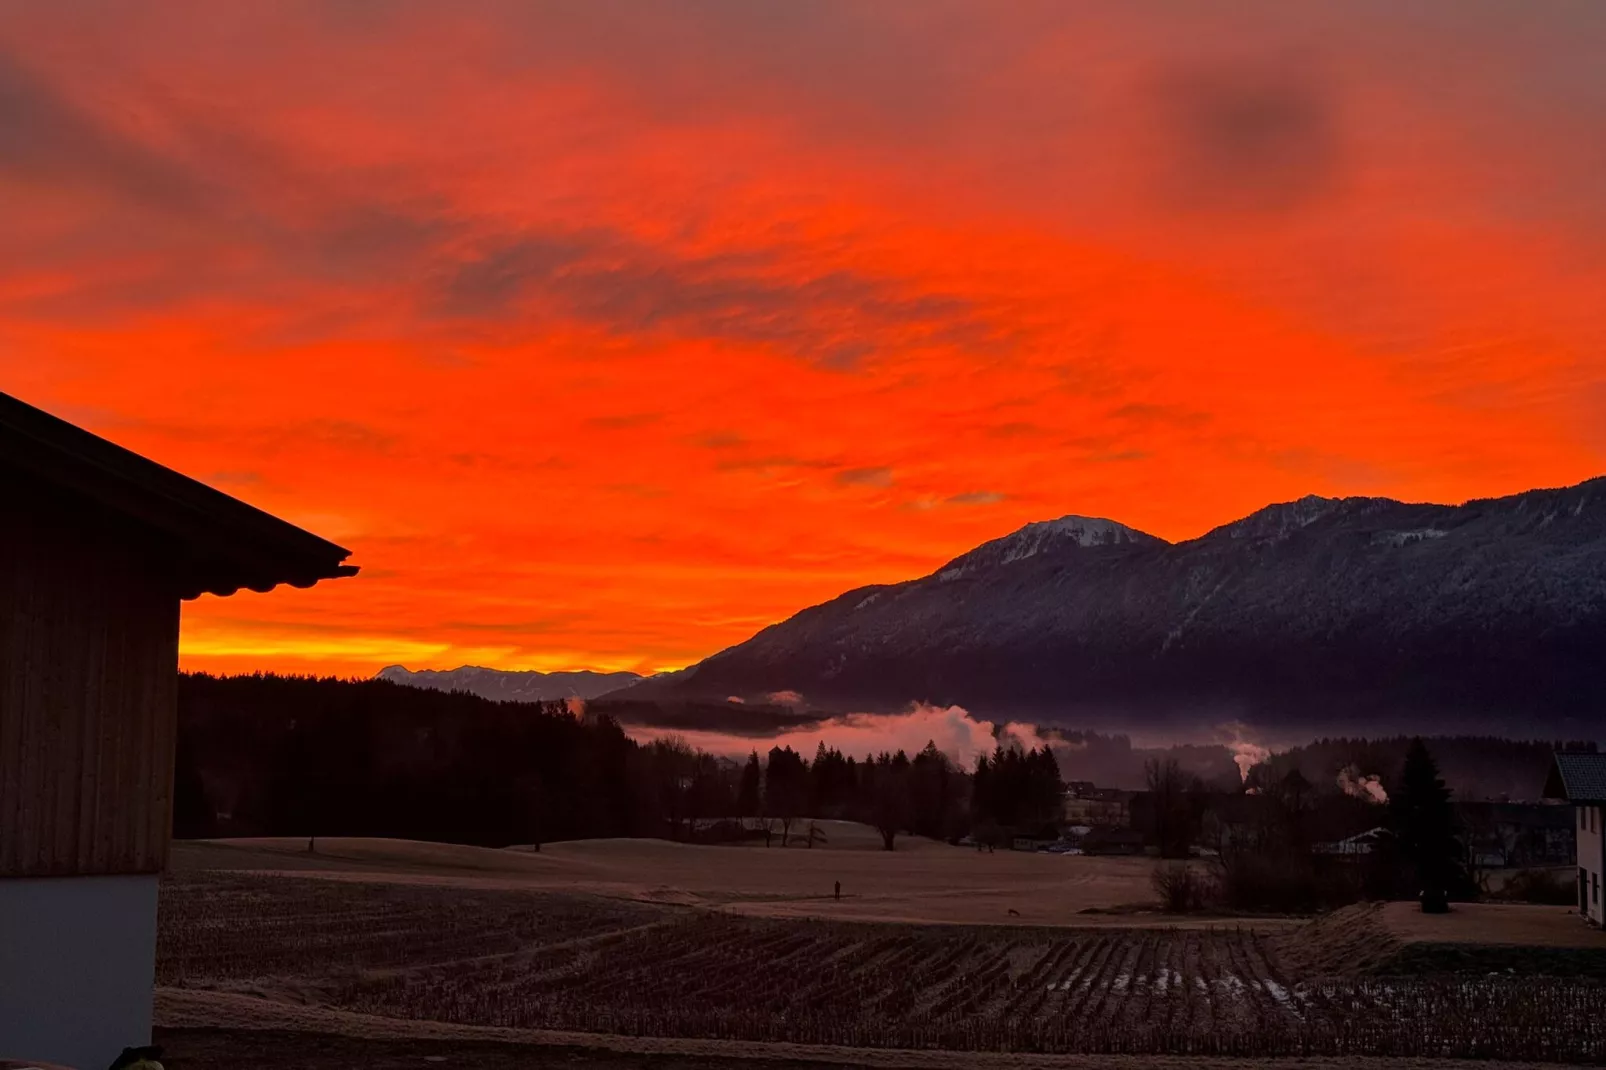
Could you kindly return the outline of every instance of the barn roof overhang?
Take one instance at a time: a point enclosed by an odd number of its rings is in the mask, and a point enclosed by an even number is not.
[[[358,568],[344,563],[351,551],[8,395],[0,392],[0,469],[7,469],[89,507],[94,512],[131,522],[161,545],[171,561],[182,599],[204,594],[229,595],[241,589],[267,591],[281,584],[307,588],[321,580],[356,575]]]

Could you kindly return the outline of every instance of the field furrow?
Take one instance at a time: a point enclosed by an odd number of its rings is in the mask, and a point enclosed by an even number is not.
[[[227,874],[167,881],[162,890],[158,974],[163,985],[248,991],[394,1018],[630,1035],[811,1043],[867,1047],[1098,1053],[1516,1058],[1582,1062],[1606,1060],[1606,984],[1580,977],[1456,975],[1305,979],[1287,967],[1270,941],[1251,929],[1027,929],[764,919],[579,896],[514,890],[465,892],[445,887]]]

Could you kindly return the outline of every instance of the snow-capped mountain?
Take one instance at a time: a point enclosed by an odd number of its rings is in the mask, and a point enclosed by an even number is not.
[[[575,697],[587,699],[628,686],[644,679],[640,675],[628,672],[598,673],[584,670],[571,672],[506,671],[474,666],[465,666],[450,670],[422,670],[413,672],[399,664],[380,669],[375,678],[408,685],[446,691],[466,691],[492,700],[535,702]]]
[[[683,672],[654,677],[623,692],[633,698],[751,696],[791,689],[822,708],[893,711],[915,701],[962,705],[978,714],[1132,730],[1206,727],[1233,721],[1308,731],[1457,730],[1596,738],[1606,736],[1606,484],[1606,477],[1574,486],[1452,506],[1404,503],[1382,498],[1307,498],[1270,507],[1176,545],[1110,521],[1075,517],[1035,524],[976,548],[920,580],[855,590],[785,620]]]
[[[982,570],[1007,564],[1037,555],[1075,547],[1091,547],[1158,544],[1163,540],[1110,520],[1069,515],[1055,520],[1030,523],[1009,535],[987,542],[954,560],[938,571],[937,576],[944,580],[956,579]]]

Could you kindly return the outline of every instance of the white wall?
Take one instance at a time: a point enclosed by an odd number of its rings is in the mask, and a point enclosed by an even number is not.
[[[104,1070],[125,1046],[149,1043],[154,986],[157,886],[156,876],[104,876],[37,879],[0,879],[0,1059],[46,1060],[83,1070]]]
[[[1585,905],[1587,916],[1597,924],[1606,924],[1606,874],[1603,870],[1603,846],[1606,842],[1606,807],[1591,807],[1579,806],[1575,812],[1577,862],[1580,869],[1588,871],[1591,876],[1591,889]],[[1593,885],[1597,879],[1602,886],[1599,900],[1594,896]]]

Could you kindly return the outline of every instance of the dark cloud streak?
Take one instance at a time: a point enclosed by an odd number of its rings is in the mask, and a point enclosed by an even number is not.
[[[564,234],[529,234],[493,245],[441,277],[427,308],[434,315],[448,319],[514,319],[552,315],[573,317],[620,334],[669,335],[765,345],[831,368],[850,368],[881,347],[939,345],[989,352],[999,349],[1009,335],[971,302],[953,295],[905,292],[896,282],[838,269],[812,273],[771,252],[686,256],[640,243],[620,232],[590,229]]]
[[[85,321],[119,317],[200,298],[242,294],[282,293],[289,287],[344,282],[382,282],[412,273],[424,278],[430,258],[462,228],[439,204],[386,199],[348,176],[330,176],[300,165],[277,146],[253,139],[225,117],[185,111],[164,100],[129,99],[160,112],[170,137],[160,145],[148,143],[86,106],[53,81],[0,48],[0,190],[8,183],[87,193],[92,201],[44,247],[14,248],[0,243],[0,254],[71,271],[73,285],[8,305],[8,312],[37,319]],[[104,270],[108,259],[138,263],[138,269]]]
[[[838,484],[846,486],[861,486],[883,488],[891,485],[893,481],[893,473],[890,467],[878,466],[848,469],[838,473],[835,478]]]
[[[1166,201],[1186,211],[1244,214],[1282,213],[1298,209],[1332,191],[1338,183],[1343,163],[1338,91],[1312,65],[1289,58],[1261,58],[1237,63],[1183,68],[1167,72],[1155,82],[1152,101],[1160,140],[1158,185]]]
[[[107,127],[47,81],[0,50],[0,175],[55,186],[101,187],[139,205],[166,212],[182,211],[207,199],[207,191],[194,177],[171,161]]]

